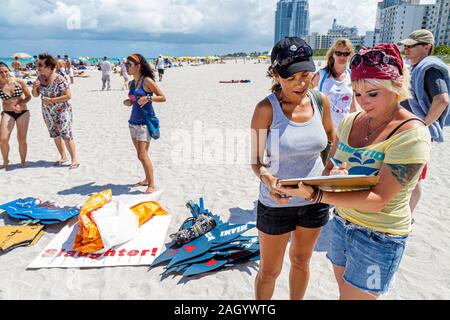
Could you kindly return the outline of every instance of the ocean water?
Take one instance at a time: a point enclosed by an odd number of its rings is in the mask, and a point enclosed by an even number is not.
[[[8,58],[4,57],[6,58],[0,58],[0,61],[5,63],[11,68],[12,66],[12,62],[15,60],[12,58]],[[25,66],[28,62],[32,62],[35,60],[32,58],[28,58],[30,59],[20,59],[21,63]]]

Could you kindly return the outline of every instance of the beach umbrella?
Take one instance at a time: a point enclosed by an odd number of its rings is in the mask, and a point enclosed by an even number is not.
[[[30,54],[22,52],[17,52],[19,53],[14,53],[11,57],[13,58],[18,57],[20,59],[27,59],[33,57]]]

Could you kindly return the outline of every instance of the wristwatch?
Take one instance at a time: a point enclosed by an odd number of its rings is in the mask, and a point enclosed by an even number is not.
[[[148,94],[147,95],[147,100],[150,102],[152,102],[152,95]]]

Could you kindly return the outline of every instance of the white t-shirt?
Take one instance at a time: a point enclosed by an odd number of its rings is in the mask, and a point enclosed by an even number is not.
[[[165,63],[163,58],[158,58],[157,63],[157,69],[164,69]]]
[[[353,90],[351,84],[350,72],[346,71],[346,79],[339,81],[333,77],[328,75],[326,70],[322,69],[320,71],[319,90],[326,96],[327,96],[330,102],[334,127],[338,128],[340,123],[344,118],[350,111],[350,107],[352,102]]]
[[[111,75],[112,71],[112,67],[110,62],[108,61],[103,61],[100,66],[101,67],[102,75],[103,76],[107,75]]]

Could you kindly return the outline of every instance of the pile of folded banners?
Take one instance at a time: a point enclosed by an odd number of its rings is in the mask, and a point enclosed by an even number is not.
[[[0,205],[0,210],[4,210],[12,220],[20,221],[21,225],[4,226],[0,226],[0,251],[6,252],[19,247],[26,246],[30,246],[36,243],[44,233],[45,226],[60,223],[77,216],[81,210],[77,207],[61,206],[54,202],[41,200],[33,197],[22,198]]]
[[[190,200],[186,205],[191,210],[192,218],[187,219],[181,226],[178,232],[169,236],[173,242],[166,244],[166,251],[160,254],[153,263],[152,267],[165,263],[167,264],[162,275],[183,273],[183,276],[188,277],[215,270],[233,267],[241,264],[259,260],[259,241],[257,236],[243,236],[243,234],[256,226],[253,224],[236,224],[232,225],[221,220],[219,216],[213,214],[204,208],[203,203],[203,198],[200,198],[199,205]]]
[[[108,189],[91,195],[84,205],[80,207],[62,207],[53,202],[45,201],[31,197],[19,199],[0,205],[0,210],[4,210],[11,219],[21,221],[22,225],[12,226],[0,226],[0,250],[5,252],[21,246],[27,246],[35,244],[43,234],[45,226],[63,222],[78,216],[80,227],[73,243],[73,249],[85,253],[102,252],[133,239],[136,235],[138,228],[155,216],[168,214],[158,203],[150,200],[155,198],[155,195],[130,196],[124,201],[113,201],[112,196],[112,191]]]

